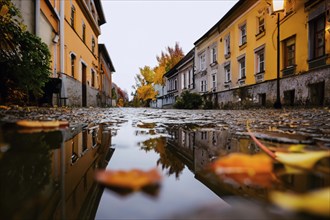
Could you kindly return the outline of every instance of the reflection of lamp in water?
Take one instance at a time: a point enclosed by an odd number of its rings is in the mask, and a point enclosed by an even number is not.
[[[280,55],[280,12],[283,12],[284,10],[284,0],[273,0],[272,4],[273,10],[273,14],[275,14],[277,13],[277,48],[277,82],[277,90],[276,101],[274,104],[274,108],[278,109],[282,108],[282,106],[280,96]]]

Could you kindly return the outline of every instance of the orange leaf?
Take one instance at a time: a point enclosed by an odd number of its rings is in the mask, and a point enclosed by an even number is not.
[[[63,126],[68,125],[68,122],[61,122],[56,120],[52,121],[42,121],[24,120],[19,120],[21,121],[17,121],[16,124],[22,127],[31,128],[56,128],[63,125]]]
[[[263,154],[249,155],[238,153],[232,153],[224,157],[219,158],[218,160],[214,162],[212,166],[216,174],[222,174],[246,173],[250,175],[253,175],[257,173],[267,173],[272,172],[273,166],[272,159],[267,156],[268,155]]]
[[[161,177],[157,169],[155,168],[148,171],[144,171],[136,169],[134,169],[127,171],[121,171],[123,170],[116,171],[106,170],[102,171],[98,171],[96,174],[96,180],[100,183],[107,186],[112,187],[126,188],[134,190],[138,190],[144,187],[149,185],[156,184],[160,181]]]

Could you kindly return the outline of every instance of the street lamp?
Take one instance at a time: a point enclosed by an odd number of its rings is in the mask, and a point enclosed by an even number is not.
[[[277,92],[276,101],[274,104],[274,108],[279,109],[283,108],[282,107],[280,96],[280,12],[283,12],[284,10],[284,0],[273,0],[272,3],[273,10],[273,14],[277,14],[277,55]]]

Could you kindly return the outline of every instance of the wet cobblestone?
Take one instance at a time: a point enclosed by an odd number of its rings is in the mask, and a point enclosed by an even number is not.
[[[3,122],[14,122],[21,119],[42,120],[66,120],[70,122],[70,126],[106,123],[116,123],[130,119],[136,122],[151,123],[159,123],[164,125],[175,124],[181,125],[186,124],[193,126],[216,128],[229,129],[233,132],[238,132],[245,133],[248,121],[252,130],[264,138],[273,139],[287,138],[295,139],[299,136],[304,136],[305,142],[321,140],[325,142],[328,147],[330,144],[330,110],[327,108],[303,109],[287,109],[277,110],[269,109],[247,110],[177,110],[171,109],[167,110],[161,109],[131,108],[50,108],[28,107],[19,107],[15,106],[8,109],[0,109],[0,120]]]

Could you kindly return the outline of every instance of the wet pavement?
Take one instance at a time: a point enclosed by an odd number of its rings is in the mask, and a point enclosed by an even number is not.
[[[293,145],[303,145],[310,149],[330,150],[330,110],[325,108],[307,109],[273,110],[269,109],[244,111],[198,110],[189,111],[179,110],[116,108],[107,109],[99,108],[26,108],[14,107],[10,109],[0,109],[1,128],[0,133],[0,219],[108,219],[262,219],[313,219],[321,217],[304,213],[288,212],[280,209],[269,202],[268,193],[273,190],[288,191],[302,193],[321,188],[330,186],[329,173],[318,172],[329,167],[329,160],[321,160],[314,171],[297,174],[288,173],[275,164],[276,181],[264,179],[247,182],[239,176],[217,176],[205,168],[217,158],[235,152],[254,154],[262,152],[246,133],[247,120],[257,138],[270,148],[283,149]],[[94,178],[95,172],[100,169],[120,170],[135,169],[147,170],[155,167],[160,171],[163,178],[159,185],[136,192],[127,192],[99,185]],[[52,130],[31,131],[19,128],[13,123],[20,119],[47,120],[68,120],[71,127]]]

